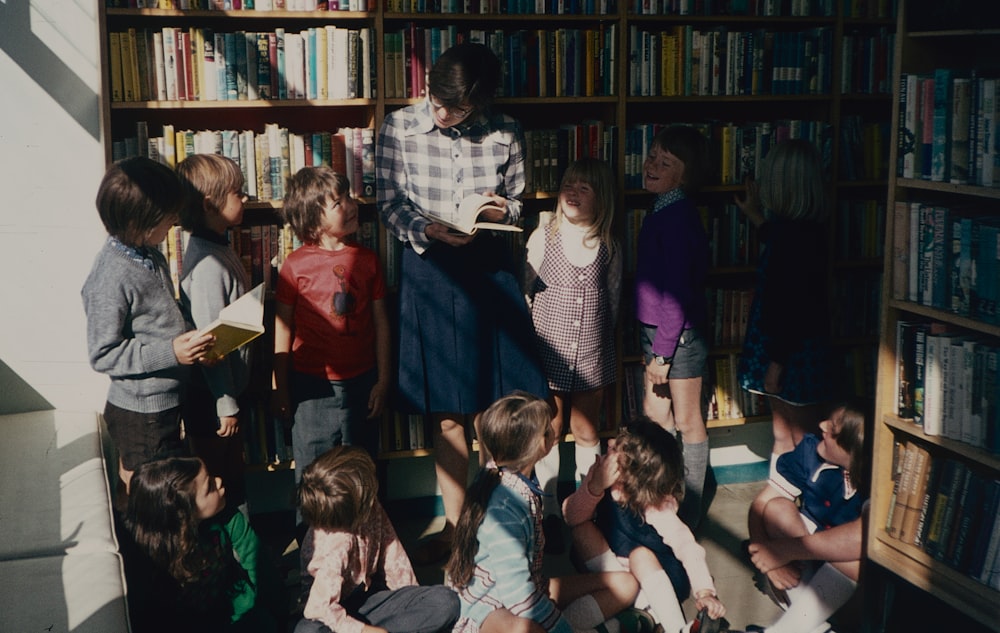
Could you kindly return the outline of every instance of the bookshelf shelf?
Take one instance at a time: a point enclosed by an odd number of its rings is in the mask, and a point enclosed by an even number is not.
[[[371,12],[347,11],[299,11],[277,10],[264,11],[252,10],[191,10],[146,8],[142,9],[124,8],[106,8],[107,17],[146,18],[178,18],[202,21],[207,19],[261,21],[287,20],[306,21],[322,21],[362,20],[371,19],[375,14]]]
[[[887,414],[883,419],[883,423],[895,432],[905,434],[918,439],[926,443],[941,447],[948,451],[962,456],[992,470],[1000,471],[1000,456],[962,442],[939,436],[927,435],[921,426],[908,419],[904,419],[897,416]]]
[[[371,99],[349,99],[327,100],[308,99],[294,100],[258,100],[181,101],[154,101],[118,102],[111,104],[111,109],[116,110],[221,110],[244,109],[267,109],[326,108],[372,107],[376,102]]]
[[[947,603],[955,605],[959,604],[966,605],[967,615],[993,628],[1000,617],[1000,608],[995,604],[976,603],[969,604],[969,596],[981,592],[981,585],[930,557],[916,547],[903,544],[899,541],[890,537],[883,531],[870,535],[869,548],[869,557],[873,555],[880,560],[885,568],[902,575],[913,585]]]

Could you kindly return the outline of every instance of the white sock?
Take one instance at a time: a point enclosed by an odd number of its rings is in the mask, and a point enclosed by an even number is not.
[[[607,549],[599,555],[587,560],[584,564],[586,569],[591,572],[629,571],[627,566],[623,565],[616,555],[609,549]]]
[[[575,456],[575,476],[577,481],[582,481],[592,465],[600,454],[601,448],[600,442],[591,447],[585,447],[578,443],[575,444],[574,454]]]
[[[543,491],[542,504],[544,516],[552,515],[561,516],[560,506],[557,494],[560,465],[560,445],[557,443],[548,454],[535,464],[535,474]]]
[[[809,579],[805,573],[798,585],[787,590],[790,605],[786,611],[774,624],[766,629],[767,633],[800,633],[817,629],[821,631],[827,620],[831,616],[851,598],[858,584],[828,563],[823,563]]]
[[[592,630],[598,625],[603,623],[605,619],[599,605],[594,597],[590,594],[586,594],[576,599],[565,608],[562,613],[564,617],[571,626],[575,632],[587,631]]]
[[[666,572],[661,569],[638,578],[641,589],[650,604],[649,609],[654,617],[663,627],[666,632],[680,631],[686,623],[682,609],[672,584]]]

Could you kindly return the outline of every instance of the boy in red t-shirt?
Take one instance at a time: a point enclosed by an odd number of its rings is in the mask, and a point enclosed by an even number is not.
[[[303,168],[289,179],[283,207],[284,218],[303,244],[282,263],[277,286],[276,302],[273,412],[283,419],[293,419],[292,438],[297,483],[303,470],[317,457],[336,445],[360,445],[374,456],[378,449],[378,417],[383,410],[390,387],[391,345],[383,273],[376,253],[348,240],[358,229],[358,204],[351,196],[348,178],[325,166]]]

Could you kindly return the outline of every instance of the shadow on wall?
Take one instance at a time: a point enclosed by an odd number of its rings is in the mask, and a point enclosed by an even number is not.
[[[43,397],[23,379],[0,359],[0,415],[54,409],[54,406]]]
[[[59,35],[59,20],[66,20],[65,16],[47,16],[44,8],[33,7],[29,0],[2,0],[0,4],[0,49],[7,55],[84,129],[96,140],[100,140],[100,118],[98,96],[92,88],[61,60],[59,56],[37,33],[48,31]],[[65,34],[64,39],[72,47],[72,38]],[[52,8],[58,7],[60,12],[64,10],[63,5],[52,4]],[[91,51],[77,51],[83,55]]]

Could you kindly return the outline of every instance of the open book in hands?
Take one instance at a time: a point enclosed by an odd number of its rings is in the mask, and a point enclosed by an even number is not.
[[[264,331],[263,319],[264,309],[264,285],[260,284],[243,295],[235,301],[221,310],[217,319],[201,330],[201,333],[209,333],[215,336],[215,342],[212,348],[205,353],[208,359],[219,359],[260,336]]]
[[[434,222],[441,224],[456,232],[467,235],[471,235],[479,229],[520,232],[522,228],[515,225],[486,221],[478,221],[480,216],[484,210],[493,209],[505,211],[503,207],[499,205],[489,196],[482,194],[472,194],[463,199],[458,209],[458,217],[453,219],[443,219],[436,216],[429,218]]]

